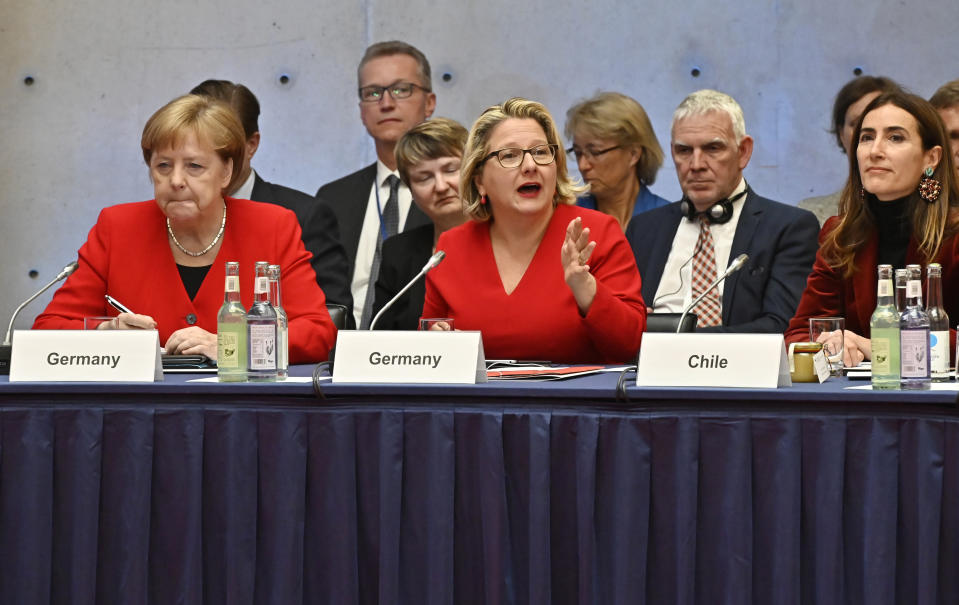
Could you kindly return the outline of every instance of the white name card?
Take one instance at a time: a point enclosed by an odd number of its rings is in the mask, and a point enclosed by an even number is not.
[[[355,331],[342,330],[338,333],[332,379],[334,383],[421,383],[472,384],[487,381],[481,336],[479,331]]]
[[[154,330],[16,330],[13,340],[10,381],[55,382],[150,382],[163,380],[158,332]]]
[[[674,386],[775,388],[779,386],[792,386],[783,336],[779,334],[644,333],[637,368],[637,386]]]

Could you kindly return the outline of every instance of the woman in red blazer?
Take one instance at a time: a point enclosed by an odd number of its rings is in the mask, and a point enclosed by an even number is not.
[[[937,262],[942,265],[944,305],[951,318],[959,318],[959,192],[946,132],[935,110],[922,98],[902,92],[882,93],[867,106],[853,136],[849,179],[840,199],[840,216],[829,219],[821,230],[819,252],[796,313],[786,332],[786,342],[809,340],[809,318],[821,316],[845,316],[844,363],[854,366],[864,359],[871,359],[869,321],[876,304],[877,265],[886,263],[896,267]],[[956,344],[953,330],[951,351]]]
[[[168,353],[217,355],[217,313],[223,301],[226,261],[239,261],[241,271],[241,297],[245,307],[251,307],[254,262],[263,261],[281,265],[283,304],[289,318],[290,361],[295,364],[325,360],[335,340],[335,329],[326,310],[324,295],[317,285],[294,213],[278,206],[223,197],[241,171],[245,139],[242,127],[229,105],[199,95],[185,95],[156,111],[144,128],[141,146],[155,189],[155,200],[104,208],[79,253],[79,265],[34,324],[38,329],[80,329],[86,316],[117,315],[107,327],[157,329]],[[117,314],[104,301],[107,293],[135,312]]]
[[[577,189],[569,181],[554,122],[541,103],[515,98],[486,110],[474,125],[467,142],[459,189],[472,221],[441,234],[436,248],[447,253],[445,260],[428,274],[423,318],[453,318],[455,329],[481,330],[486,357],[548,360],[562,362],[626,362],[637,354],[646,318],[639,273],[629,246],[617,221],[606,214],[573,206]]]

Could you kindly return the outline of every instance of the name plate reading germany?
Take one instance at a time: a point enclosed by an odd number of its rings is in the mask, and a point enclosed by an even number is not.
[[[154,330],[18,330],[14,334],[10,376],[10,381],[53,382],[151,382],[163,380],[158,332]]]
[[[643,337],[638,362],[636,386],[669,386],[775,388],[779,386],[792,386],[783,338],[781,334],[749,334],[645,333]]]
[[[476,331],[343,331],[338,332],[332,381],[336,383],[421,383],[472,384],[486,381],[485,361],[480,332]]]

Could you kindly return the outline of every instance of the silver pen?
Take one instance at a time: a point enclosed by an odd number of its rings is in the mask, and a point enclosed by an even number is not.
[[[108,304],[118,311],[124,313],[134,314],[134,312],[127,307],[111,296],[107,294],[105,298]]]

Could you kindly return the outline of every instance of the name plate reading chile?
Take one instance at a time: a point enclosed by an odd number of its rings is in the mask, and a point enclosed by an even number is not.
[[[14,334],[10,376],[10,381],[53,382],[146,382],[163,381],[158,332],[154,330],[18,330]]]
[[[781,334],[749,334],[645,333],[643,337],[637,368],[637,386],[670,386],[772,388],[779,386],[792,386],[783,338]]]
[[[338,332],[332,381],[336,383],[421,383],[472,384],[486,381],[485,363],[480,333],[476,331],[343,331]]]

